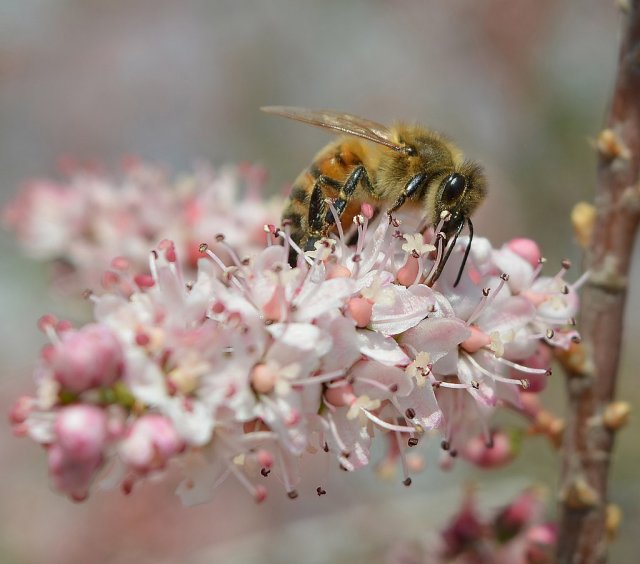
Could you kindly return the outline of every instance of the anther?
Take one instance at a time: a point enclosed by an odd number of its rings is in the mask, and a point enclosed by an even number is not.
[[[404,480],[403,481],[403,485],[407,487],[409,487],[412,483],[412,479],[409,477],[408,477]]]
[[[482,293],[484,297],[488,297],[490,293],[490,288],[483,288]]]
[[[561,289],[561,293],[564,295],[568,295],[569,293],[569,287],[566,285],[564,285]]]
[[[392,393],[396,393],[398,390],[398,384],[391,384],[393,385],[389,386],[389,391]]]
[[[85,299],[90,299],[93,294],[93,290],[89,289],[85,289],[82,293],[82,298]]]
[[[405,415],[407,419],[412,419],[414,418],[416,414],[414,409],[412,408],[407,408],[405,412]]]
[[[540,257],[540,259],[538,261],[539,264],[545,264],[547,261],[548,260],[544,257]]]
[[[505,281],[506,283],[509,279],[509,275],[506,273],[502,273],[500,276],[501,280]]]
[[[530,384],[529,380],[525,379],[521,379],[520,382],[523,389],[524,390],[525,390],[529,389],[530,385]]]
[[[442,450],[448,451],[450,449],[450,445],[449,441],[445,440],[442,440],[441,442],[441,446]]]
[[[316,489],[316,492],[318,496],[326,495],[326,489],[325,491],[322,487],[318,486]]]
[[[287,492],[287,496],[291,499],[296,499],[299,495],[296,489]]]
[[[563,259],[561,262],[562,268],[566,270],[569,270],[571,267],[571,261],[567,259]]]
[[[199,253],[204,254],[208,249],[208,244],[206,243],[201,243],[198,248],[199,252]]]
[[[268,477],[271,471],[271,470],[266,468],[262,468],[261,471],[261,475],[264,477]]]
[[[417,438],[413,437],[412,437],[408,439],[408,443],[407,441],[409,447],[414,447],[418,445],[419,441]]]
[[[553,329],[549,328],[550,329],[547,329],[545,334],[547,339],[552,340],[555,335],[555,333]]]
[[[476,390],[478,390],[480,386],[479,382],[475,380],[472,380],[471,383],[472,388]]]
[[[329,451],[329,447],[326,441],[325,441],[323,445],[323,448],[324,452],[328,453]]]
[[[450,456],[454,458],[458,456],[458,451],[454,449],[453,449],[449,451]]]
[[[225,240],[225,238],[224,234],[220,233],[219,233],[215,235],[215,239],[217,242],[221,242]]]

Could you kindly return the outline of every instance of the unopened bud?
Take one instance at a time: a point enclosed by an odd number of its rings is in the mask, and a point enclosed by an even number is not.
[[[624,401],[616,401],[607,405],[604,411],[603,418],[604,426],[611,431],[615,431],[626,425],[631,411],[631,407],[629,403]]]
[[[561,498],[567,506],[573,509],[588,509],[596,506],[600,500],[600,496],[597,490],[590,485],[583,476],[576,476],[561,494]]]
[[[623,517],[622,512],[619,506],[615,504],[608,504],[606,508],[605,521],[605,528],[607,539],[612,542],[616,537]]]

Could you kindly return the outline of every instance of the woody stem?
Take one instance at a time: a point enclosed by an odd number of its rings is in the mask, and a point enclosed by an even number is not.
[[[595,202],[597,211],[591,242],[586,254],[586,265],[590,272],[590,278],[584,289],[580,325],[583,341],[566,359],[568,399],[568,413],[562,453],[558,563],[604,563],[607,557],[606,520],[608,475],[615,431],[605,425],[602,416],[605,409],[614,399],[622,335],[623,318],[628,286],[629,266],[640,215],[640,0],[631,0],[625,20],[613,96],[607,119],[607,130],[600,135]]]

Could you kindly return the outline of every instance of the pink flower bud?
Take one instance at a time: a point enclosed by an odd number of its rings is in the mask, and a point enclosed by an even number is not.
[[[351,316],[356,323],[357,327],[363,328],[369,324],[371,319],[373,304],[370,300],[360,297],[355,297],[350,299],[347,305],[347,308]]]
[[[502,510],[497,516],[494,523],[497,536],[504,541],[509,540],[521,533],[524,529],[537,515],[540,509],[540,500],[538,495],[535,490],[529,489],[521,493],[514,502]]]
[[[257,503],[261,503],[266,499],[267,495],[267,490],[265,486],[261,485],[257,485],[255,488],[255,500]]]
[[[262,468],[267,468],[267,469],[272,467],[274,461],[273,456],[269,451],[263,449],[259,449],[256,454],[258,462]]]
[[[538,246],[533,240],[525,238],[517,238],[510,241],[507,246],[510,250],[528,262],[534,268],[538,265],[542,255]]]
[[[491,340],[489,336],[475,326],[468,327],[471,331],[471,336],[467,339],[461,344],[462,348],[469,353],[472,354],[491,343]]]
[[[14,434],[18,436],[23,436],[27,434],[28,430],[25,423],[35,404],[34,398],[27,396],[20,396],[13,405],[9,413],[9,421],[12,426]]]
[[[112,385],[120,377],[123,361],[122,350],[119,342],[109,328],[102,325],[96,324],[90,324],[77,331],[70,331],[62,335],[60,344],[55,345],[54,351],[47,358],[50,363],[57,381],[66,389],[73,392],[81,392],[92,388]]]
[[[356,398],[354,394],[352,385],[344,381],[344,385],[340,386],[331,386],[325,391],[324,396],[327,402],[336,407],[341,407],[351,405]]]
[[[492,445],[487,445],[485,437],[479,436],[475,436],[467,442],[462,452],[463,457],[482,469],[487,469],[500,467],[506,465],[513,459],[514,455],[512,444],[508,436],[502,432],[495,432],[492,437]]]
[[[89,487],[94,475],[102,463],[102,456],[79,461],[68,457],[66,452],[61,446],[56,444],[51,446],[48,451],[48,460],[49,472],[56,488],[61,491],[67,494],[75,501],[83,501],[88,495]]]
[[[255,391],[262,394],[269,394],[273,389],[277,380],[278,375],[269,365],[260,363],[253,367],[250,378],[252,385]]]
[[[107,436],[107,419],[104,410],[96,406],[79,404],[66,407],[60,410],[56,417],[55,428],[58,445],[64,452],[66,458],[78,461],[94,460],[99,457],[104,447]]]
[[[331,264],[327,266],[327,279],[342,278],[340,277],[349,278],[351,275],[351,271],[347,267],[337,264]]]
[[[361,206],[361,211],[362,215],[368,219],[372,219],[375,211],[372,205],[367,203],[363,203]]]
[[[9,420],[12,425],[20,424],[24,422],[29,414],[31,412],[35,402],[34,398],[27,396],[20,396],[15,402],[12,407],[9,414]]]
[[[184,447],[184,442],[178,434],[170,420],[162,415],[154,414],[147,414],[135,421],[129,430],[127,437],[121,443],[119,449],[121,457],[126,464],[138,472],[143,473],[163,468],[171,457],[179,453]]]
[[[398,271],[396,277],[398,283],[408,287],[414,284],[418,275],[419,269],[419,259],[411,255],[409,255],[406,262]]]

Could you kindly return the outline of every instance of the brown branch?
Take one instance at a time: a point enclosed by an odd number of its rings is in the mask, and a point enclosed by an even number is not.
[[[605,536],[608,474],[616,427],[606,416],[614,399],[631,254],[640,216],[640,0],[631,0],[625,19],[625,28],[620,50],[616,81],[606,129],[600,135],[598,141],[599,155],[595,204],[597,212],[591,241],[585,261],[591,274],[583,293],[580,329],[584,341],[567,361],[569,409],[564,440],[560,501],[560,528],[558,561],[565,563],[601,563],[606,561],[608,543]]]

